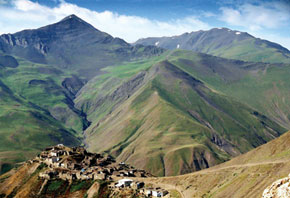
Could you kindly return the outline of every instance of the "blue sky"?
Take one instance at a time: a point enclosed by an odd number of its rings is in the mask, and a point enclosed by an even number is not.
[[[214,0],[0,0],[0,33],[11,33],[29,28],[35,28],[56,22],[69,14],[75,14],[82,18],[93,25],[98,29],[114,36],[122,38],[129,42],[133,42],[137,39],[152,36],[168,36],[177,35],[187,32],[202,30],[207,30],[216,27],[225,27],[236,30],[248,32],[254,36],[276,42],[290,49],[290,0],[227,0],[220,1]]]

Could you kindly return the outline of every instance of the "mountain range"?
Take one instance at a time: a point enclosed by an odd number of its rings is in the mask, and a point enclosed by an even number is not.
[[[256,38],[248,34],[223,28],[184,34],[180,36],[142,39],[133,44],[128,43],[98,30],[75,15],[71,15],[54,24],[33,30],[26,30],[12,34],[0,35],[0,133],[2,138],[0,144],[1,174],[7,171],[18,163],[30,158],[47,146],[62,143],[69,146],[82,145],[92,152],[102,152],[112,155],[120,162],[125,162],[146,170],[157,176],[167,176],[184,174],[214,166],[262,145],[278,137],[290,129],[290,83],[288,79],[290,72],[290,51],[277,44]]]
[[[161,47],[167,49],[182,49],[209,54],[226,58],[243,60],[246,61],[258,62],[281,63],[290,63],[290,54],[289,50],[278,44],[254,37],[246,32],[242,32],[225,28],[214,28],[208,31],[203,31],[201,30],[196,32],[186,33],[178,36],[166,37],[155,37],[140,39],[134,43],[139,44],[156,46]]]
[[[121,62],[161,53],[165,50],[155,47],[147,47],[140,45],[133,46],[127,43],[123,40],[119,38],[114,38],[110,35],[96,29],[91,25],[74,15],[70,15],[57,23],[34,30],[26,30],[18,32],[14,34],[5,34],[0,37],[0,48],[3,53],[14,55],[35,63],[46,64],[51,65],[68,70],[72,72],[75,71],[80,77],[89,78],[97,74],[102,67],[115,64]]]

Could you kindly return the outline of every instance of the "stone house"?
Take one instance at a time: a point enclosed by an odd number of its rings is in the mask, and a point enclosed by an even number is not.
[[[115,187],[130,187],[130,186],[133,181],[134,180],[128,179],[123,179],[119,180],[117,184],[116,183]]]

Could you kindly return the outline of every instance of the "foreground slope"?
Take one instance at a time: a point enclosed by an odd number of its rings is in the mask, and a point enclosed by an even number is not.
[[[104,95],[100,95],[95,105],[111,107],[111,111],[107,115],[93,123],[85,132],[87,147],[93,151],[105,151],[115,156],[117,160],[126,162],[145,169],[156,175],[173,175],[182,174],[210,167],[238,155],[267,142],[283,133],[285,129],[250,107],[207,87],[204,83],[180,69],[175,65],[167,61],[161,61],[146,71],[142,71]],[[86,108],[88,103],[83,104]]]
[[[263,62],[279,63],[283,62],[286,63],[290,63],[290,54],[289,50],[285,48],[278,44],[257,38],[254,37],[245,32],[241,32],[232,30],[225,28],[214,28],[208,31],[200,31],[182,34],[182,35],[170,37],[160,37],[146,38],[138,40],[135,44],[151,45],[161,47],[168,49],[182,49],[205,53],[226,58],[237,59],[246,61]]]
[[[151,179],[151,183],[157,183],[169,186],[174,186],[181,191],[184,197],[243,197],[256,198],[261,197],[264,190],[275,181],[287,176],[290,172],[290,164],[289,155],[290,151],[289,147],[290,139],[290,132],[287,132],[286,134],[245,154],[237,157],[227,162],[217,166],[191,174],[187,174],[182,176]]]

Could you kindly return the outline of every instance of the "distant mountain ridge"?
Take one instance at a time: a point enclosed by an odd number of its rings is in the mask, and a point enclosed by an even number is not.
[[[89,78],[97,74],[102,67],[115,64],[117,62],[128,61],[132,59],[137,59],[143,57],[155,55],[164,52],[163,49],[156,47],[145,47],[141,45],[132,46],[119,38],[115,38],[108,34],[100,31],[95,28],[75,15],[71,15],[58,22],[35,30],[25,30],[12,34],[5,34],[0,36],[0,49],[3,53],[15,55],[26,59],[33,62],[45,64],[51,64],[64,69],[68,68],[79,73],[82,77]]]
[[[290,51],[282,46],[278,44],[269,41],[256,38],[246,32],[242,32],[233,30],[226,28],[214,28],[205,32],[201,30],[196,32],[186,33],[178,36],[166,37],[152,37],[140,39],[133,44],[152,45],[168,49],[182,49],[205,53],[226,58],[237,59],[246,61],[261,62],[280,63],[278,62],[290,63]]]

